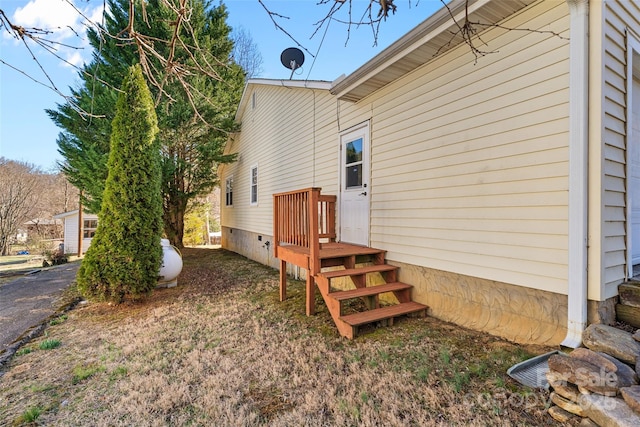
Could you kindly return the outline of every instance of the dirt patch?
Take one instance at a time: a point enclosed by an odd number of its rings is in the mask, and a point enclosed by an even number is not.
[[[223,250],[184,249],[184,268],[176,288],[160,289],[141,302],[111,306],[107,304],[87,304],[67,313],[65,320],[47,328],[43,337],[27,345],[13,358],[0,382],[0,420],[18,424],[37,415],[36,422],[53,426],[185,425],[268,426],[375,425],[555,425],[546,413],[548,393],[520,386],[505,374],[511,365],[550,349],[524,347],[431,318],[410,318],[398,320],[393,327],[375,329],[351,342],[339,336],[320,296],[315,317],[304,316],[304,283],[289,281],[287,302],[278,302],[278,272]],[[40,350],[40,341],[57,339],[61,345],[51,350]]]

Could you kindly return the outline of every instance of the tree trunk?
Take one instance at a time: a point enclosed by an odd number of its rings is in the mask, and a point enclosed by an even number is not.
[[[163,216],[165,233],[171,244],[179,249],[184,248],[183,242],[184,230],[184,219],[186,208],[186,203],[183,203],[179,200],[177,200],[169,195],[165,201],[164,213]]]

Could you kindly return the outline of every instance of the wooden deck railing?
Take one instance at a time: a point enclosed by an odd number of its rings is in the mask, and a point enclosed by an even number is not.
[[[309,272],[314,275],[319,272],[319,261],[320,239],[335,240],[336,235],[335,224],[335,212],[336,196],[320,195],[321,188],[308,188],[295,191],[274,194],[274,255],[277,259],[279,246],[288,245],[298,246],[309,250]]]

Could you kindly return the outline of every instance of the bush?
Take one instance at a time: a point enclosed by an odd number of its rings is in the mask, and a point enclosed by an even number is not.
[[[113,121],[107,178],[96,232],[79,270],[77,280],[79,290],[87,299],[106,300],[118,303],[126,299],[138,299],[151,291],[156,286],[162,258],[162,249],[160,243],[162,232],[162,210],[160,145],[157,140],[157,120],[151,96],[139,65],[130,67],[117,102],[115,117]]]
[[[43,261],[43,267],[47,267],[55,265],[60,265],[68,262],[68,258],[66,254],[64,254],[60,249],[53,251],[45,251],[44,254],[45,259]]]

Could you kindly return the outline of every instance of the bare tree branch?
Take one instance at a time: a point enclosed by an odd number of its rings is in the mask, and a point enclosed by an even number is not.
[[[187,80],[194,75],[202,75],[218,81],[223,80],[218,68],[227,66],[227,58],[215,58],[199,47],[190,22],[192,10],[191,0],[159,0],[171,13],[169,24],[172,30],[169,38],[161,40],[147,35],[137,29],[138,24],[149,26],[149,18],[146,11],[146,2],[128,1],[128,24],[116,34],[108,34],[104,25],[104,11],[102,25],[95,22],[70,0],[65,0],[80,17],[85,28],[93,28],[102,39],[111,38],[123,46],[135,45],[141,66],[150,85],[157,89],[156,104],[163,98],[175,101],[165,88],[168,83],[176,81],[183,88],[196,116],[202,118],[197,110],[196,95]],[[0,59],[0,63],[10,67],[61,96],[67,102],[81,115],[90,119],[94,111],[83,111],[73,97],[64,94],[57,86],[30,43],[34,43],[56,58],[84,74],[85,70],[73,64],[59,53],[61,48],[79,50],[83,48],[53,40],[54,29],[27,28],[14,24],[0,8],[0,28],[22,43],[44,77],[38,78]],[[398,9],[397,0],[368,0],[362,8],[360,19],[353,16],[360,11],[355,10],[353,0],[316,0],[319,7],[328,7],[324,16],[316,22],[310,39],[322,31],[326,32],[331,21],[347,26],[345,45],[349,42],[352,29],[368,26],[372,30],[373,46],[377,45],[382,22],[395,15]],[[457,28],[451,34],[451,38],[436,51],[435,56],[452,46],[456,40],[462,40],[468,47],[477,61],[481,57],[498,52],[491,49],[481,38],[480,31],[491,27],[509,30],[536,32],[563,38],[560,34],[550,31],[507,27],[497,24],[488,24],[471,21],[469,17],[469,0],[465,2],[464,18],[458,21],[446,0],[440,0]],[[311,52],[288,31],[282,22],[291,18],[269,9],[264,0],[257,0],[268,15],[277,30],[282,32],[313,58],[317,57]],[[97,78],[94,71],[93,79],[95,84],[111,85]],[[82,31],[68,27],[80,39]],[[195,40],[194,47],[184,42],[186,38]],[[186,59],[177,59],[178,50],[186,55]],[[107,2],[103,0],[102,5],[106,11]],[[136,15],[136,4],[141,8]],[[412,2],[407,0],[410,8]]]
[[[475,58],[474,63],[477,63],[478,59],[487,55],[500,52],[497,50],[488,50],[478,47],[478,43],[483,46],[488,47],[488,45],[480,36],[480,30],[476,27],[482,27],[482,30],[489,28],[498,28],[510,31],[522,31],[543,34],[549,34],[564,40],[569,39],[556,32],[549,30],[540,30],[524,28],[514,28],[508,27],[498,24],[490,24],[471,21],[469,18],[469,0],[465,1],[465,10],[464,21],[461,23],[456,20],[453,12],[445,0],[440,0],[448,12],[452,20],[457,27],[456,31],[451,32],[451,37],[448,42],[443,45],[434,53],[434,57],[438,55],[448,48],[452,46],[455,39],[460,37],[469,48]]]
[[[276,18],[285,19],[291,19],[288,17],[272,11],[266,7],[262,0],[257,0],[262,6],[267,13],[274,24],[277,30],[281,31],[285,34],[299,47],[305,51],[314,58],[314,55],[294,37],[283,27],[277,22]]]

